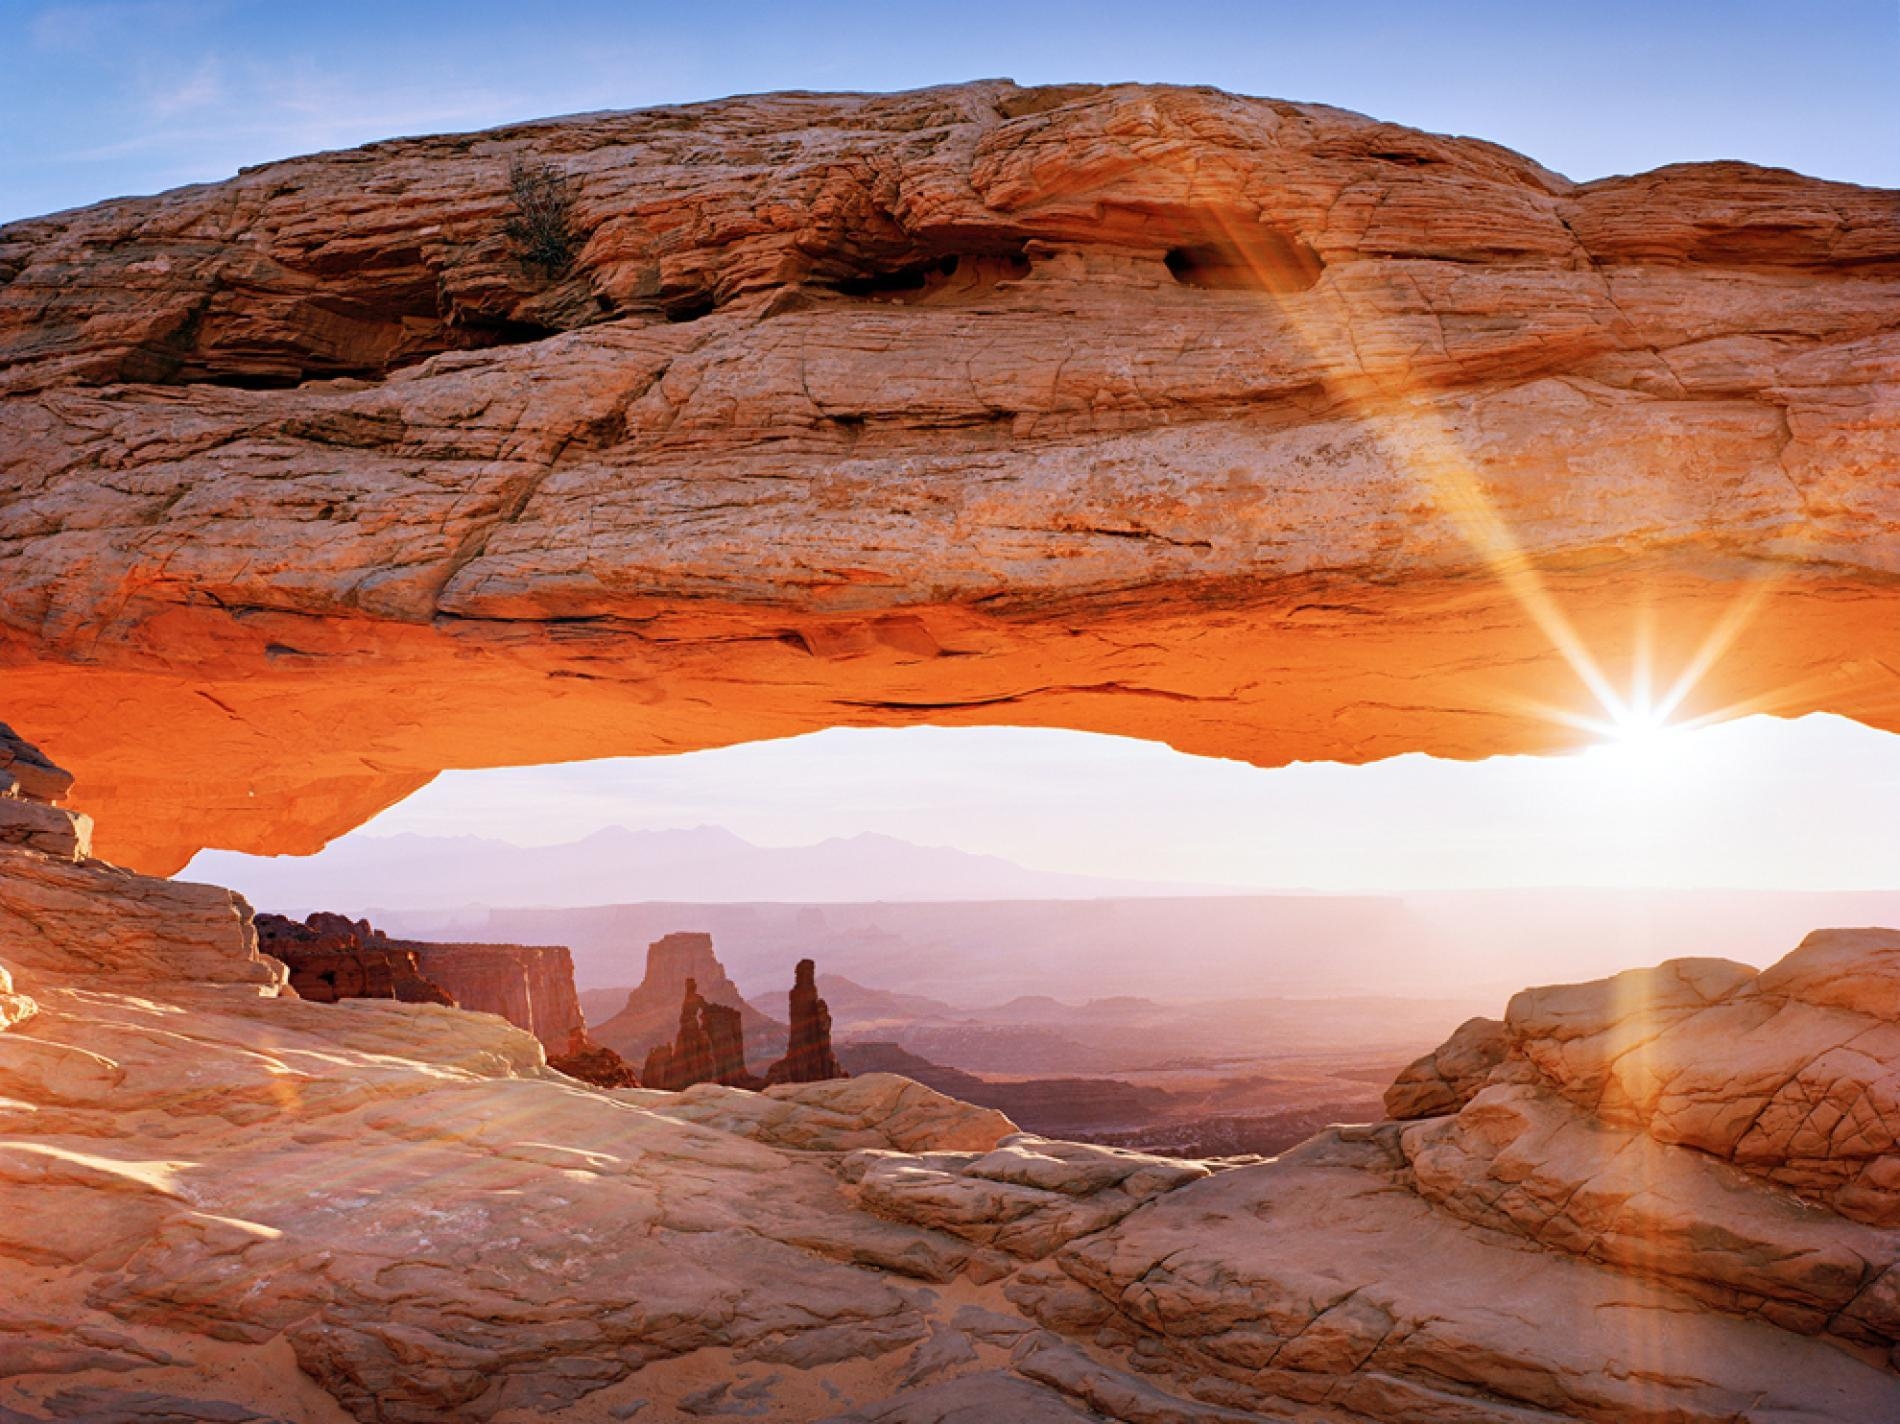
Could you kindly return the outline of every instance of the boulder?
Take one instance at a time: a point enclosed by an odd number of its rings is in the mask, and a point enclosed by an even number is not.
[[[47,758],[38,747],[27,741],[4,722],[0,722],[0,800],[11,797],[57,806],[71,790],[75,778]]]
[[[1509,1048],[1502,1022],[1477,1016],[1462,1024],[1444,1044],[1405,1068],[1384,1095],[1384,1109],[1390,1118],[1401,1120],[1431,1117],[1457,1112],[1482,1088],[1495,1068],[1503,1061]]]
[[[70,861],[81,861],[91,857],[91,818],[41,801],[0,794],[0,845],[18,846]]]

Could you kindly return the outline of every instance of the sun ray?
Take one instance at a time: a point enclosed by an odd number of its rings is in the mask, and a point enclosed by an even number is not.
[[[1286,243],[1265,241],[1257,226],[1210,202],[1205,212],[1209,238],[1251,276],[1254,285],[1302,347],[1328,396],[1356,420],[1393,464],[1425,488],[1502,589],[1549,642],[1595,704],[1595,716],[1522,699],[1507,699],[1553,723],[1604,741],[1651,737],[1660,731],[1696,727],[1794,704],[1794,689],[1780,688],[1730,702],[1679,723],[1676,716],[1748,628],[1787,575],[1759,572],[1729,601],[1659,696],[1653,609],[1646,601],[1638,607],[1627,689],[1619,690],[1559,603],[1505,518],[1443,415],[1421,400],[1396,391],[1365,367],[1349,291],[1303,269],[1290,271]],[[1812,533],[1804,525],[1790,532],[1798,544]],[[1403,434],[1392,428],[1401,410],[1405,424]]]
[[[1416,401],[1406,403],[1407,438],[1399,439],[1388,427],[1391,399],[1360,360],[1345,292],[1323,281],[1309,290],[1291,293],[1289,275],[1270,256],[1281,249],[1242,229],[1214,203],[1206,211],[1218,247],[1236,259],[1304,347],[1328,394],[1353,415],[1398,469],[1406,471],[1428,491],[1501,586],[1544,636],[1615,726],[1628,718],[1628,706],[1557,602],[1440,414]],[[1343,359],[1350,350],[1354,365]]]

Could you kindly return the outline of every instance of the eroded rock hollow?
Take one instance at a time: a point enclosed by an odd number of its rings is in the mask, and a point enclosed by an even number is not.
[[[844,724],[1016,722],[1126,733],[1256,762],[1538,750],[1577,739],[1652,649],[1656,686],[1687,685],[1680,712],[1829,710],[1900,728],[1900,685],[1890,655],[1900,557],[1900,196],[1726,162],[1576,184],[1489,143],[1437,137],[1318,106],[1136,86],[1024,89],[999,81],[885,97],[781,95],[398,142],[264,166],[226,182],[0,228],[0,664],[8,717],[78,774],[112,860],[169,872],[200,846],[307,852],[447,768],[666,752]],[[572,266],[552,272],[511,246],[510,166],[553,168],[572,191]]]

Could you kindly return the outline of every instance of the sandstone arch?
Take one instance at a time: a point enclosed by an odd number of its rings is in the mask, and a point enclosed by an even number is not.
[[[1017,722],[1120,732],[1257,762],[1550,749],[1572,741],[1647,645],[1663,682],[1703,666],[1682,712],[1829,710],[1899,730],[1900,196],[1727,163],[1577,185],[1488,143],[1435,137],[1322,107],[1137,86],[1025,90],[1000,81],[887,97],[783,95],[393,143],[264,166],[225,183],[13,224],[0,235],[0,713],[77,774],[106,858],[167,872],[201,845],[304,852],[449,767],[672,751],[841,724]],[[555,280],[507,249],[507,168],[523,153],[569,174],[584,246],[573,272]]]

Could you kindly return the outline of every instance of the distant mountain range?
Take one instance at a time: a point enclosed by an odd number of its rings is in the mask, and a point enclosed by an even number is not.
[[[1511,992],[1527,984],[1583,980],[1674,957],[1712,955],[1763,965],[1790,951],[1810,929],[1825,926],[1900,925],[1900,891],[1818,892],[1546,888],[1415,892],[1387,895],[1256,894],[872,903],[696,903],[673,900],[555,909],[410,910],[394,905],[370,911],[374,923],[410,938],[566,944],[582,990],[638,983],[648,942],[675,930],[705,930],[742,991],[768,1005],[780,1004],[790,969],[799,957],[815,957],[821,974],[967,1008],[984,1005],[998,1020],[1048,1018],[1050,1000],[1095,1000],[1095,1018],[1113,1009],[1112,996],[1136,995],[1174,1004],[1239,996],[1454,998],[1478,994],[1495,1015]],[[863,1005],[847,989],[838,1007],[869,1018],[914,1012],[916,1005]]]
[[[638,984],[649,942],[675,930],[707,931],[741,991],[777,1006],[797,958],[815,957],[822,972],[901,994],[1044,1019],[1048,1003],[1007,1004],[1017,996],[1051,995],[1069,1001],[1133,994],[1176,1003],[1238,995],[1459,997],[1477,993],[1497,1000],[1527,983],[1585,979],[1682,955],[1714,955],[1763,964],[1783,955],[1814,927],[1900,923],[1900,892],[1538,888],[1350,894],[1276,893],[1140,882],[1034,870],[1006,859],[868,834],[794,847],[760,847],[723,828],[637,831],[614,827],[565,845],[526,848],[482,837],[346,837],[315,857],[274,859],[205,852],[183,874],[240,889],[258,909],[300,915],[319,908],[367,917],[388,932],[419,939],[567,944],[581,990]]]
[[[1221,887],[1134,881],[1031,869],[999,856],[926,846],[872,832],[790,848],[759,846],[720,826],[639,831],[611,826],[574,842],[533,848],[476,836],[437,837],[413,834],[344,838],[312,857],[264,858],[219,851],[202,852],[180,876],[235,887],[262,910],[300,915],[322,908],[360,915],[373,906],[399,906],[406,910],[441,910],[485,906],[561,908],[655,900],[707,903],[1046,900],[1227,893]]]

